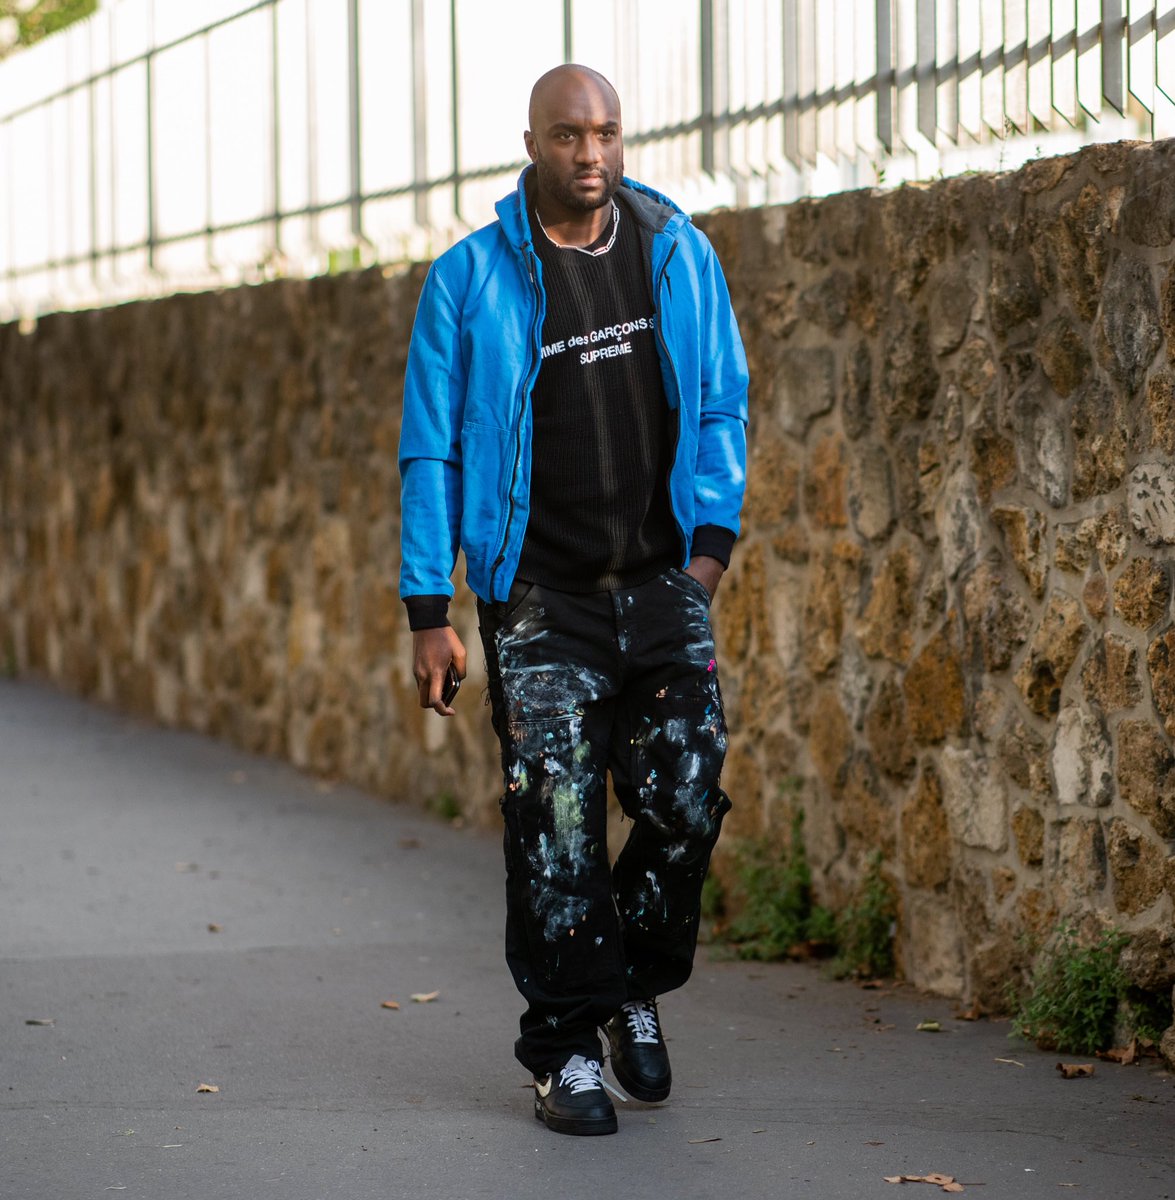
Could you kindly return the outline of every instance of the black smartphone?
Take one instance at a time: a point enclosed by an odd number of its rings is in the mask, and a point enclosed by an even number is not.
[[[451,707],[461,686],[461,682],[454,665],[450,663],[446,675],[442,693],[442,703],[447,707]]]

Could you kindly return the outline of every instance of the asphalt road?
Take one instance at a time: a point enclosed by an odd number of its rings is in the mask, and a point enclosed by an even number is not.
[[[501,958],[502,892],[498,839],[484,832],[454,829],[407,807],[313,779],[198,736],[159,729],[25,682],[2,681],[0,695],[0,1194],[6,1200],[392,1200],[399,1197],[693,1198],[813,1197],[828,1200],[943,1195],[932,1183],[886,1184],[884,1176],[947,1173],[982,1200],[1069,1195],[1144,1200],[1175,1196],[1175,1084],[1157,1062],[1127,1068],[1098,1063],[1093,1078],[1062,1081],[1050,1056],[1008,1039],[1007,1024],[955,1020],[953,1003],[904,989],[873,991],[824,979],[813,967],[735,963],[703,951],[689,987],[661,1002],[676,1077],[666,1105],[621,1104],[618,1136],[582,1139],[551,1134],[534,1120],[527,1077],[511,1056],[518,1003]],[[942,1022],[938,1034],[915,1031],[924,1018]]]

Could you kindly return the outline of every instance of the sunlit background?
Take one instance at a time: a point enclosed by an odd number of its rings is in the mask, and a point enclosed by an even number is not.
[[[1175,134],[1175,0],[199,0],[0,0],[0,319],[191,288],[429,257],[486,220],[522,165],[527,100],[534,77],[561,60],[582,61],[609,75],[623,96],[628,173],[652,182],[692,212],[723,205],[755,205],[976,169],[1005,169],[1094,140],[1161,137]],[[38,40],[69,8],[94,14]]]

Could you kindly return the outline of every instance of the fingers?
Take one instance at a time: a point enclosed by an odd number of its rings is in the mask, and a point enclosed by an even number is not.
[[[413,673],[417,683],[419,704],[423,708],[431,708],[441,716],[455,716],[455,709],[442,701],[446,677],[451,663],[460,679],[466,675],[466,651],[459,637],[450,627],[417,631],[413,637],[414,645]]]

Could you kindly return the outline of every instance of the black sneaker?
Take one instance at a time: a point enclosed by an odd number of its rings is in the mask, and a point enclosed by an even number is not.
[[[558,1073],[535,1079],[535,1116],[553,1131],[576,1135],[614,1134],[617,1130],[616,1112],[607,1094],[599,1062],[574,1054]]]
[[[626,1002],[604,1028],[610,1045],[612,1070],[623,1087],[634,1098],[648,1102],[664,1101],[670,1093],[672,1077],[667,1049],[660,1027],[655,999]]]

